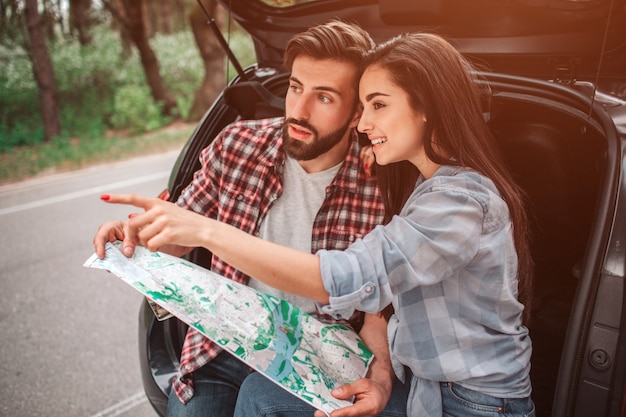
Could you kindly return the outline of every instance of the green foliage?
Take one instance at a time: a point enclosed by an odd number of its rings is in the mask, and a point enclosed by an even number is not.
[[[2,46],[2,59],[0,59],[0,151],[13,147],[35,143],[43,136],[43,129],[36,126],[41,125],[39,113],[39,100],[28,57],[20,47],[14,44]]]
[[[160,108],[151,97],[136,49],[132,47],[129,54],[123,50],[119,35],[104,24],[93,28],[93,44],[81,47],[76,40],[59,38],[49,48],[57,82],[59,112],[62,129],[60,140],[75,138],[85,139],[102,137],[108,129],[127,129],[132,132],[144,132],[160,128],[171,121],[161,115]],[[14,44],[0,46],[0,153],[15,147],[35,145],[43,142],[44,135],[42,123],[39,96],[27,52]],[[203,64],[190,31],[182,31],[169,35],[157,35],[150,41],[159,61],[160,71],[169,93],[173,96],[178,104],[181,117],[185,118],[193,101],[194,95],[204,76]],[[229,36],[232,48],[244,67],[254,62],[254,51],[249,37],[244,33],[235,31],[233,35]]]
[[[179,32],[168,36],[156,35],[152,41],[152,44],[158,57],[164,82],[168,86],[169,92],[176,100],[181,118],[186,120],[190,108],[192,104],[195,92],[201,83],[204,75],[203,63],[194,41],[192,34],[189,32]],[[191,45],[186,48],[181,48],[181,45]]]
[[[113,127],[119,129],[126,128],[130,128],[130,133],[135,134],[157,129],[170,122],[161,115],[161,105],[153,101],[147,87],[140,85],[126,85],[117,89],[115,93],[113,108],[113,115],[111,121]]]
[[[175,96],[179,93],[193,93],[202,80],[204,74],[203,63],[194,41],[192,34],[187,31],[166,36],[158,34],[150,41],[158,57],[162,75],[166,84],[170,88],[170,92]]]
[[[242,67],[245,68],[255,63],[256,61],[256,56],[253,43],[249,35],[242,31],[234,31],[228,39],[230,47]],[[228,80],[230,80],[236,75],[236,71],[232,65],[228,65]]]
[[[186,124],[156,132],[129,137],[125,136],[102,136],[88,140],[57,138],[47,144],[40,144],[33,146],[22,146],[13,148],[5,152],[0,152],[0,184],[19,180],[45,172],[57,172],[79,168],[95,162],[117,161],[121,155],[129,157],[177,149],[188,139],[195,126]]]

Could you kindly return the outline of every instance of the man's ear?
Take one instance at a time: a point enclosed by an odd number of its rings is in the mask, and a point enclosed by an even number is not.
[[[357,127],[363,112],[363,107],[361,103],[359,102],[356,107],[355,112],[353,116],[353,118],[350,124],[350,128],[355,128]]]

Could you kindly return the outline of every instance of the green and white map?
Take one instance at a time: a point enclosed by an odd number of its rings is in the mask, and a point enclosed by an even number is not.
[[[340,324],[324,324],[288,302],[260,292],[180,258],[138,247],[132,258],[125,257],[118,248],[121,242],[107,244],[105,258],[101,260],[94,253],[83,266],[109,271],[123,280],[183,321],[196,329],[250,366],[295,395],[328,414],[333,410],[351,405],[351,402],[336,399],[330,393],[331,389],[364,377],[374,356],[354,331]]]

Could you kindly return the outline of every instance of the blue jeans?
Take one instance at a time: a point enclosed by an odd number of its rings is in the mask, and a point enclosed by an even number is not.
[[[193,373],[194,381],[194,396],[185,405],[180,401],[172,388],[168,400],[167,417],[232,417],[240,387],[243,381],[252,372],[248,366],[227,352],[223,352],[204,366]]]
[[[476,391],[465,388],[455,383],[446,382],[441,384],[441,389],[443,405],[443,413],[444,417],[460,416],[469,417],[535,417],[535,409],[533,401],[529,398],[517,399],[505,399],[493,397]]]
[[[258,373],[254,373],[247,377],[241,387],[240,394],[235,410],[235,417],[312,417],[315,410],[314,407],[293,395]],[[396,380],[389,402],[384,411],[377,415],[380,417],[406,417],[406,405],[410,384],[403,384]]]

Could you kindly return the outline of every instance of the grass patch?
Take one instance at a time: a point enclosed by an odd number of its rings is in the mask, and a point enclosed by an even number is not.
[[[40,144],[17,147],[4,152],[0,152],[0,185],[17,182],[36,176],[69,171],[86,167],[98,163],[112,162],[138,156],[158,153],[181,148],[190,136],[197,124],[182,123],[178,122],[160,130],[132,136],[125,131],[113,131],[100,138],[78,139],[58,139],[49,144]]]

